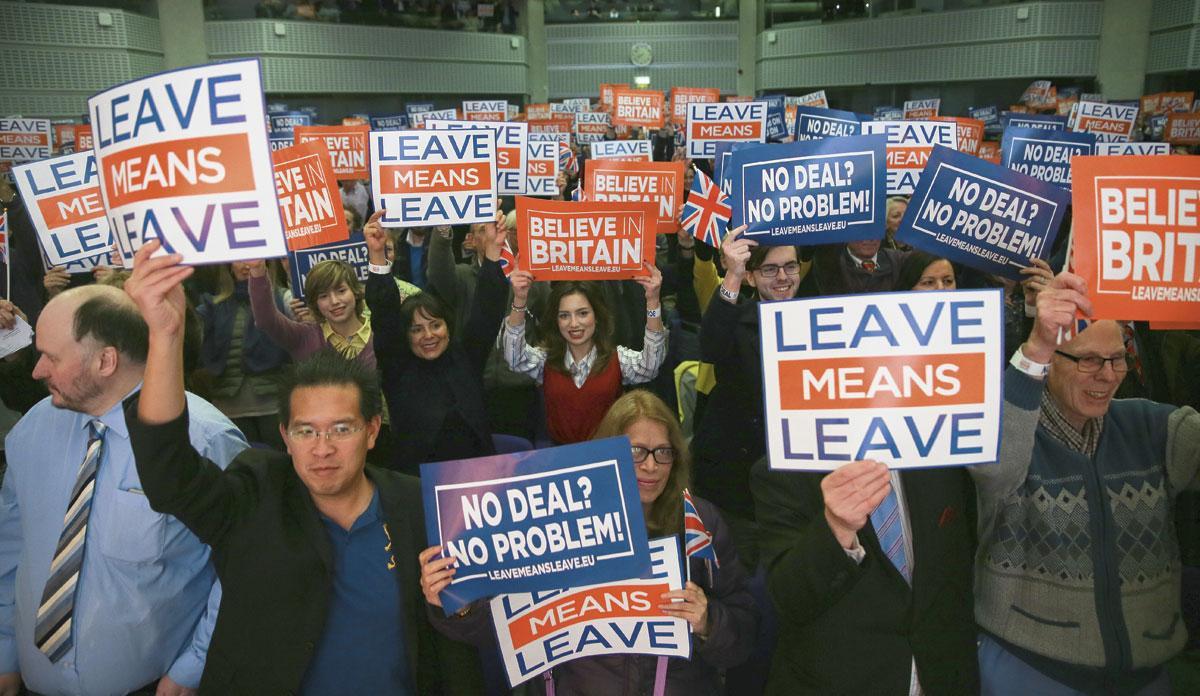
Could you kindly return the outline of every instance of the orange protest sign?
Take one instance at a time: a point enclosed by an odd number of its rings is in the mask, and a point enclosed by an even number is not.
[[[572,130],[574,122],[574,115],[567,115],[552,118],[540,119],[531,119],[528,121],[530,133],[538,133],[565,134],[569,136]]]
[[[975,119],[960,117],[935,117],[931,120],[952,122],[956,124],[956,131],[958,150],[965,153],[978,156],[979,148],[983,137],[984,127],[983,121]]]
[[[1194,92],[1165,92],[1141,96],[1140,103],[1142,112],[1147,115],[1156,115],[1190,111],[1194,100]]]
[[[288,249],[293,252],[350,238],[341,197],[323,141],[313,140],[272,152],[275,186]]]
[[[331,167],[337,179],[365,179],[369,177],[367,162],[367,139],[370,126],[295,126],[294,131],[294,142],[300,144],[313,140],[323,141],[329,153]]]
[[[655,206],[650,203],[583,202],[545,200],[521,196],[516,199],[520,256],[518,263],[520,269],[530,271],[537,280],[623,279],[646,275],[646,264],[654,264],[655,246]]]
[[[94,149],[94,141],[91,126],[87,124],[83,124],[74,126],[74,139],[76,152]]]
[[[996,141],[981,141],[976,155],[980,158],[997,164],[1001,164],[1001,144]]]
[[[1171,113],[1167,117],[1163,138],[1167,142],[1177,145],[1191,145],[1200,144],[1200,113]]]
[[[623,125],[633,127],[640,127],[657,128],[662,126],[664,122],[663,103],[663,93],[659,91],[618,88],[613,90],[613,103],[612,122],[616,125]]]
[[[541,103],[539,104],[530,104],[526,106],[526,119],[530,121],[550,119],[552,114],[550,104],[548,103]]]
[[[600,85],[600,101],[601,109],[608,112],[612,111],[614,100],[614,93],[616,89],[623,89],[631,87],[626,83],[616,84],[618,83],[605,83]]]
[[[1158,322],[1150,321],[1149,328],[1156,331],[1183,330],[1200,330],[1200,322]]]
[[[361,117],[344,117],[342,120],[342,126],[369,126],[369,122],[365,119]]]
[[[720,90],[715,88],[694,88],[672,87],[671,92],[671,122],[678,125],[686,123],[687,114],[687,103],[716,103],[720,101]]]
[[[644,202],[653,204],[655,212],[655,229],[657,233],[670,234],[677,231],[684,197],[683,182],[686,163],[682,161],[668,162],[589,160],[585,166],[585,180],[584,189],[589,200],[596,201]]]
[[[1077,156],[1072,161],[1074,228],[1072,240],[1072,266],[1087,281],[1095,319],[1167,321],[1194,321],[1200,314],[1200,168],[1198,158],[1181,156],[1131,156],[1113,157]]]

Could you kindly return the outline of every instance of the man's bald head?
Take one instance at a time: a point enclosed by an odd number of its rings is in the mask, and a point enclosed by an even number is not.
[[[127,359],[139,364],[144,364],[148,348],[148,328],[133,301],[120,289],[105,285],[87,285],[64,291],[49,302],[43,311],[44,318],[48,312],[53,320],[70,322],[74,340],[82,346],[90,340],[95,347],[112,347]]]

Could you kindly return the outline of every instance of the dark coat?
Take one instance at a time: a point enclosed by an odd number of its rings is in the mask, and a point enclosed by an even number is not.
[[[297,693],[323,631],[332,591],[333,571],[330,542],[308,490],[296,474],[288,455],[254,448],[240,453],[225,471],[200,456],[188,441],[186,413],[170,423],[151,426],[138,421],[136,396],[125,405],[129,435],[143,489],[153,510],[175,516],[213,550],[212,560],[224,592],[199,692],[223,696]],[[446,666],[439,664],[440,644],[426,617],[419,581],[418,552],[426,546],[420,484],[416,479],[388,471],[368,468],[366,472],[377,488],[397,564],[397,575],[408,662],[419,693],[441,693]]]
[[[911,529],[914,563],[911,587],[887,558],[870,523],[857,533],[866,555],[860,565],[849,558],[827,524],[820,484],[823,474],[768,471],[765,458],[753,468],[752,482],[760,529],[760,546],[770,595],[777,610],[780,629],[767,691],[773,694],[878,694],[882,696],[907,696],[914,657],[921,687],[928,696],[960,696],[979,692],[972,568],[975,543],[974,487],[963,468],[934,468],[902,472],[902,489]]]
[[[716,384],[709,396],[691,445],[695,461],[693,475],[697,492],[725,511],[744,517],[754,518],[754,505],[749,486],[750,467],[766,452],[763,422],[763,406],[758,306],[754,301],[732,305],[715,292],[702,318],[700,336],[701,359],[714,365]]]
[[[377,350],[376,358],[383,377],[383,390],[389,410],[395,450],[394,469],[415,473],[419,464],[438,460],[436,452],[452,443],[438,442],[448,415],[455,414],[469,431],[460,440],[476,439],[474,450],[467,444],[454,453],[461,458],[494,454],[487,410],[484,400],[484,367],[500,327],[507,297],[507,285],[498,263],[489,261],[481,265],[473,303],[464,310],[471,312],[460,337],[451,329],[451,344],[441,356],[431,362],[417,357],[412,352],[407,334],[401,322],[399,293],[390,275],[371,274],[366,284],[366,302],[372,308],[371,325]]]

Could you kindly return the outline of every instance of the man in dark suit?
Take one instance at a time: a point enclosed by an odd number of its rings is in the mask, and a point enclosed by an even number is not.
[[[380,429],[380,391],[374,372],[334,354],[322,354],[297,366],[281,389],[281,429],[290,455],[251,449],[238,456],[224,472],[197,454],[188,441],[183,384],[182,342],[185,299],[180,284],[193,269],[178,265],[179,255],[149,256],[160,246],[154,241],[137,252],[135,270],[125,287],[151,327],[143,391],[126,405],[129,434],[145,493],[154,510],[176,516],[213,549],[213,560],[224,591],[200,688],[203,694],[323,693],[421,694],[442,692],[447,675],[460,676],[463,668],[438,665],[440,647],[424,613],[417,558],[425,540],[419,483],[415,478],[365,467],[366,452],[372,447]]]
[[[979,692],[972,586],[974,538],[973,487],[963,469],[929,469],[892,472],[876,461],[851,462],[828,475],[769,471],[764,457],[752,469],[752,483],[768,589],[778,613],[779,631],[768,691],[774,694],[966,695]],[[890,514],[878,515],[890,503]]]

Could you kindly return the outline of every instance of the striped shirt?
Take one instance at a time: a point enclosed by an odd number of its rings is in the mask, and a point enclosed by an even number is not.
[[[642,352],[618,345],[616,352],[622,376],[622,383],[628,385],[645,383],[655,378],[666,356],[667,348],[667,331],[652,331],[646,328]],[[543,379],[547,353],[542,349],[528,345],[525,340],[525,324],[514,327],[505,322],[501,335],[501,345],[506,362],[512,371],[531,377],[540,385]],[[594,345],[588,354],[580,360],[576,361],[570,351],[565,351],[564,368],[571,374],[576,387],[581,388],[586,381],[597,356],[597,349]]]

